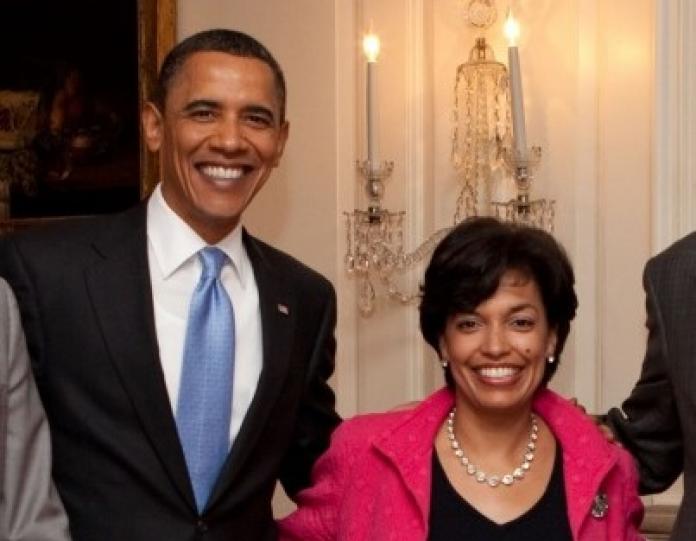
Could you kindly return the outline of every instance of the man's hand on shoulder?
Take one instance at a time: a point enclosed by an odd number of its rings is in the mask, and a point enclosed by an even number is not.
[[[621,443],[619,442],[611,428],[604,421],[604,417],[587,413],[586,408],[581,404],[579,402],[576,397],[571,397],[570,402],[583,413],[595,424],[600,432],[608,442],[615,444],[620,447],[622,447]]]

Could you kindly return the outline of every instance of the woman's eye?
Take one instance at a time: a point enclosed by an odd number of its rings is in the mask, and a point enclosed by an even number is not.
[[[478,327],[479,323],[476,319],[466,318],[457,321],[456,325],[459,330],[467,332],[475,330]]]
[[[533,328],[535,323],[533,319],[529,318],[514,318],[511,322],[512,326],[519,329],[529,329]]]

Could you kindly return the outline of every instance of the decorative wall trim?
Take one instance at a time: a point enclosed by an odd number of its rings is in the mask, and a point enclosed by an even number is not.
[[[336,332],[338,347],[335,374],[335,386],[338,412],[344,416],[349,416],[358,412],[358,372],[359,366],[357,340],[358,332],[358,318],[355,283],[344,270],[344,256],[346,248],[345,225],[342,210],[356,207],[356,140],[357,98],[356,94],[357,78],[355,62],[346,62],[346,59],[356,58],[356,3],[334,0],[335,50],[335,63],[336,165],[337,199],[336,206],[337,234],[336,243],[338,247],[336,264],[337,272],[336,285],[338,304],[338,318]]]
[[[426,55],[429,50],[426,40],[427,3],[422,0],[408,0],[406,7],[405,26],[404,30],[406,54],[406,92],[408,107],[406,108],[407,120],[406,151],[404,169],[404,174],[407,215],[408,219],[407,244],[412,249],[422,243],[429,234],[426,226],[433,220],[427,220],[426,213],[427,201],[432,200],[432,188],[428,189],[431,168],[429,164],[426,149],[432,148],[432,129],[426,118],[430,117],[426,96],[429,85],[426,71]],[[412,306],[407,308],[408,314],[405,323],[411,331],[407,333],[409,343],[407,347],[409,374],[409,399],[413,400],[422,398],[431,386],[428,376],[431,372],[426,365],[425,346],[419,330],[418,310]],[[408,286],[410,291],[416,291],[420,280],[420,273],[416,270],[411,272]]]
[[[645,511],[645,516],[641,528],[641,533],[645,534],[648,541],[668,540],[676,518],[678,506],[674,505],[647,505]]]
[[[655,2],[657,27],[655,69],[655,127],[653,186],[654,213],[652,247],[655,254],[683,235],[696,229],[696,159],[693,152],[696,147],[696,104],[692,98],[696,93],[696,5],[690,0],[673,0]]]
[[[601,237],[599,233],[599,214],[602,208],[598,199],[599,168],[598,139],[599,118],[598,109],[598,8],[595,0],[584,0],[578,3],[578,54],[576,155],[575,194],[575,256],[574,263],[577,283],[576,288],[582,303],[574,327],[574,378],[575,396],[590,411],[598,411],[601,392],[601,345],[600,334],[602,313],[598,279],[601,275]]]

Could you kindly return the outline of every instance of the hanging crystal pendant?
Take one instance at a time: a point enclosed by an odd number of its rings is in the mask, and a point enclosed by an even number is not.
[[[502,143],[511,138],[511,125],[507,97],[507,72],[505,66],[495,60],[492,50],[483,38],[478,38],[470,53],[468,61],[458,67],[454,90],[454,125],[451,158],[462,184],[454,218],[455,224],[469,216],[491,214],[490,204],[496,184],[500,182],[503,165],[501,151]]]

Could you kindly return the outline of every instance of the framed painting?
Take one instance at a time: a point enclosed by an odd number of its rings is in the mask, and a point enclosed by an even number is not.
[[[142,140],[140,126],[140,110],[144,100],[152,94],[159,64],[175,42],[176,0],[63,0],[3,0],[3,31],[0,35],[0,232],[67,217],[113,212],[127,208],[148,194],[160,176],[156,158],[148,153]]]

